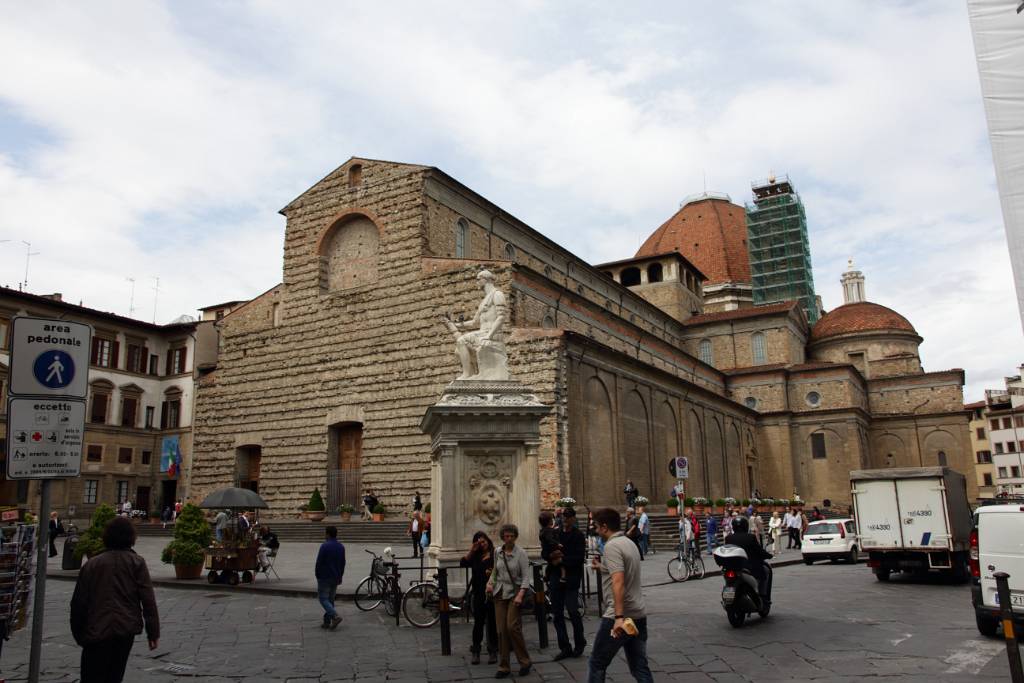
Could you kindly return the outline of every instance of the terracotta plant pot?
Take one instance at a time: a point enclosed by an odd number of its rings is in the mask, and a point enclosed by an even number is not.
[[[667,507],[667,512],[669,516],[678,516],[679,514],[679,508],[677,507]]]
[[[384,514],[382,513],[372,513],[372,518],[374,522],[382,522],[384,519]]]
[[[694,505],[693,507],[694,511],[697,516],[703,516],[705,512],[705,506],[701,505]]]
[[[304,511],[302,514],[303,518],[314,522],[318,522],[323,520],[327,515],[326,511]]]
[[[185,565],[175,564],[174,566],[176,579],[186,580],[187,579],[198,579],[202,577],[204,566],[203,562],[192,565]]]
[[[342,512],[344,513],[339,513],[341,514],[341,518],[343,522],[347,522],[351,520],[352,513],[348,512]]]

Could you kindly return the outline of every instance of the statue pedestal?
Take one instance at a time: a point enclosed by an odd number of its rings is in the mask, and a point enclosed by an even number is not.
[[[515,523],[520,533],[518,543],[532,557],[539,555],[538,520],[540,505],[538,466],[539,427],[541,419],[552,409],[540,403],[530,389],[515,381],[456,380],[446,387],[439,401],[427,410],[421,422],[421,429],[431,436],[431,559],[444,562],[460,559],[468,550],[474,533],[482,529],[499,546],[498,530],[502,524]]]

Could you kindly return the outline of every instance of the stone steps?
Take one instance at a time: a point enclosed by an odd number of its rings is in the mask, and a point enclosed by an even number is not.
[[[329,525],[338,526],[339,536],[343,541],[361,544],[389,544],[393,545],[410,542],[406,534],[408,522],[404,521],[364,522],[355,520],[347,522],[335,519],[328,518],[322,522],[314,522],[303,520],[287,520],[267,519],[263,520],[277,535],[282,542],[321,542],[325,536],[324,528]],[[164,530],[161,524],[144,523],[136,525],[137,535],[142,536],[171,537],[173,533],[173,523]]]

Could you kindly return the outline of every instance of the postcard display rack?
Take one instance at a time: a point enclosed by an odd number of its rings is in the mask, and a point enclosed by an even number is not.
[[[0,653],[4,642],[11,633],[24,627],[27,621],[31,599],[35,560],[35,547],[37,536],[37,525],[20,525],[0,528]]]

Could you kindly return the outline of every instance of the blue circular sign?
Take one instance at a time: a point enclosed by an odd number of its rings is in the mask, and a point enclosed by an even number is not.
[[[52,349],[44,352],[38,356],[33,365],[33,372],[37,382],[50,389],[60,389],[68,386],[75,377],[75,366],[72,357],[64,351]]]

